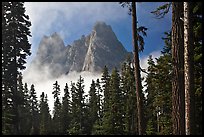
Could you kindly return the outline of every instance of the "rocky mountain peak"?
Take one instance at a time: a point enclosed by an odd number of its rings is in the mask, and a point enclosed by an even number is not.
[[[51,73],[56,77],[62,74],[67,74],[71,71],[78,71],[76,72],[84,71],[101,72],[105,65],[111,70],[115,67],[119,68],[121,64],[126,58],[129,53],[125,49],[117,38],[110,25],[108,25],[104,22],[96,22],[91,33],[87,36],[83,35],[77,40],[76,40],[69,46],[64,47],[64,43],[59,34],[55,32],[49,36],[44,36],[40,42],[36,58],[34,58],[33,64],[38,65],[41,67],[45,66],[49,68]]]

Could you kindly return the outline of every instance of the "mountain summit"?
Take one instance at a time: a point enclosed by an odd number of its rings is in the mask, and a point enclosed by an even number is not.
[[[36,56],[33,60],[30,67],[40,68],[45,67],[49,68],[49,71],[57,77],[63,74],[67,74],[72,71],[80,72],[82,71],[99,72],[103,69],[105,65],[111,70],[115,67],[119,68],[121,64],[126,58],[129,53],[126,50],[121,43],[117,38],[110,25],[106,25],[106,23],[102,22],[96,22],[90,34],[86,36],[82,35],[80,39],[74,41],[71,45],[65,46],[64,43],[59,34],[55,33],[50,36],[44,36],[41,40],[37,52]]]

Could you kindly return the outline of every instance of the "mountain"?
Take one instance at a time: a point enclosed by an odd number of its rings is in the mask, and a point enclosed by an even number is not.
[[[34,67],[37,69],[42,69],[45,67],[56,77],[63,74],[67,74],[72,71],[76,71],[79,72],[84,71],[99,72],[103,69],[105,65],[111,70],[115,67],[119,68],[121,64],[127,57],[130,53],[126,51],[126,50],[121,43],[117,38],[110,25],[106,25],[106,23],[102,22],[96,22],[90,34],[86,36],[82,35],[80,39],[76,40],[70,45],[65,46],[63,41],[59,34],[55,33],[50,36],[44,36],[41,40],[37,52],[36,56],[33,60],[30,67]]]

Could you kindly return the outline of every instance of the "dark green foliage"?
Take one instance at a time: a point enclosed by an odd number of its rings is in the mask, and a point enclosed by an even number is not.
[[[156,60],[156,64],[153,60],[152,56],[149,57],[148,64],[149,65],[148,70],[148,74],[146,80],[146,85],[147,87],[146,92],[147,96],[146,103],[146,119],[147,121],[146,134],[151,134],[149,135],[156,134],[168,135],[172,133],[171,120],[171,70],[171,49],[168,49],[171,47],[169,38],[170,33],[164,33],[167,35],[166,38],[162,38],[164,39],[166,44],[162,52],[162,56],[161,56],[157,59]],[[164,86],[159,86],[162,84]]]
[[[86,117],[85,119],[86,113],[85,99],[84,92],[84,79],[80,76],[76,84],[76,87],[74,83],[71,83],[71,87],[72,101],[71,113],[72,113],[71,121],[71,125],[69,131],[68,129],[68,133],[72,135],[87,134],[86,128],[87,128],[85,124],[86,122]]]
[[[64,95],[62,99],[62,110],[61,114],[62,130],[62,134],[66,134],[67,132],[68,127],[69,129],[71,118],[71,103],[69,91],[67,82],[64,89]]]
[[[39,134],[42,135],[48,135],[52,133],[51,118],[50,112],[48,104],[47,94],[45,95],[43,91],[40,97],[40,115],[39,113],[40,117],[40,125]]]
[[[22,101],[21,96],[18,91],[23,88],[17,88],[17,80],[19,72],[19,68],[21,70],[25,69],[25,62],[26,56],[30,55],[30,48],[31,46],[28,41],[28,36],[32,36],[30,34],[29,28],[32,24],[28,21],[29,17],[25,13],[24,2],[3,2],[2,5],[2,102],[3,120],[2,125],[3,129],[2,134],[21,134],[20,127],[20,118],[22,115],[19,111],[19,106]]]
[[[102,132],[103,130],[102,123],[103,111],[102,96],[102,90],[101,88],[99,79],[97,79],[95,84],[92,85],[95,85],[96,91],[94,96],[97,97],[94,99],[97,99],[93,102],[97,102],[96,103],[95,107],[97,111],[94,112],[97,112],[97,118],[93,124],[92,127],[91,134],[96,135],[100,135],[104,132]]]
[[[54,94],[54,100],[55,98],[54,103],[53,118],[53,128],[54,134],[62,134],[62,122],[60,118],[61,111],[61,107],[62,105],[59,98],[60,92],[60,84],[59,86],[57,80],[53,85],[53,90],[52,94]]]
[[[144,48],[144,43],[145,45],[144,41],[144,39],[141,35],[142,33],[143,36],[147,36],[146,32],[147,30],[147,28],[143,26],[141,26],[137,28],[137,39],[139,43],[138,47],[138,51],[139,51],[143,52]],[[140,35],[140,33],[141,33],[141,34]]]
[[[160,6],[154,11],[150,12],[154,14],[155,14],[158,19],[162,18],[168,13],[171,6],[171,2],[165,4],[161,6]]]
[[[117,70],[115,69],[114,69],[111,76],[109,84],[109,96],[107,111],[104,112],[103,123],[104,134],[111,135],[120,135],[124,134],[124,127],[122,115],[123,114],[123,110],[121,106],[122,106],[122,92],[120,88],[120,77]]]
[[[38,111],[39,105],[37,99],[36,93],[35,90],[33,83],[31,86],[29,98],[30,109],[31,115],[31,126],[30,133],[31,135],[35,134],[33,135],[39,134],[39,109]]]
[[[194,73],[195,99],[195,109],[194,107],[195,113],[195,129],[194,133],[198,135],[202,135],[202,2],[196,2],[191,4],[193,4],[193,21],[192,19],[193,24],[194,42]]]
[[[89,131],[92,131],[93,130],[93,126],[96,121],[99,120],[100,104],[99,96],[97,94],[96,89],[96,85],[94,80],[92,80],[91,86],[89,92],[89,100],[88,107],[89,119],[89,123],[90,127]]]
[[[100,135],[138,135],[138,128],[135,86],[134,69],[131,63],[131,57],[123,65],[119,73],[115,68],[109,76],[108,68],[105,65],[102,75],[101,80],[92,81],[88,95],[84,94],[84,79],[80,76],[76,84],[71,82],[70,91],[69,90],[67,82],[64,89],[64,94],[62,98],[62,102],[60,102],[60,86],[57,81],[53,85],[54,105],[53,117],[51,117],[49,108],[47,95],[43,91],[40,97],[39,105],[33,83],[28,91],[28,85],[22,82],[23,77],[19,70],[24,68],[26,56],[30,55],[30,45],[27,38],[30,34],[29,30],[30,24],[28,16],[24,14],[25,10],[22,2],[3,2],[2,5],[2,134],[19,134],[26,135],[30,134],[51,135]],[[147,76],[145,80],[146,84],[145,94],[147,95],[144,100],[144,112],[145,120],[143,122],[146,126],[145,134],[150,135],[171,135],[173,130],[171,116],[172,106],[171,96],[172,82],[171,37],[171,32],[165,32],[165,37],[163,39],[165,44],[160,57],[154,60],[150,55],[148,62]],[[195,2],[193,11],[194,49],[194,71],[195,93],[195,133],[201,135],[202,133],[202,45],[202,11],[201,2]],[[171,3],[167,3],[153,12],[158,17],[163,17],[169,10]],[[136,29],[145,37],[147,28],[142,26]],[[141,52],[143,50],[144,40],[139,34],[138,37]],[[131,2],[121,3],[121,4],[128,7],[131,13]]]
[[[123,93],[122,105],[124,110],[124,114],[123,118],[125,123],[125,134],[132,135],[137,133],[136,128],[137,119],[136,114],[137,108],[135,104],[136,104],[136,99],[135,86],[134,82],[135,84],[134,72],[132,68],[131,67],[131,60],[128,60],[127,63],[124,63],[122,68],[121,77],[121,89]]]

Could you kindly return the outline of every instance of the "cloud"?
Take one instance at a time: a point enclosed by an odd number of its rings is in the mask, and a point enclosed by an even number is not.
[[[46,66],[40,70],[38,69],[34,66],[32,66],[27,72],[27,70],[23,72],[23,82],[28,84],[29,90],[32,83],[33,84],[34,84],[38,99],[39,100],[40,100],[40,96],[42,93],[43,92],[48,95],[48,102],[51,113],[52,115],[54,104],[54,98],[52,93],[53,89],[53,85],[57,80],[60,87],[60,101],[62,101],[62,97],[64,94],[64,89],[67,82],[69,89],[69,93],[70,91],[71,86],[71,81],[75,83],[77,83],[78,80],[81,74],[82,78],[84,78],[84,82],[85,88],[84,86],[85,95],[87,95],[90,88],[90,86],[93,80],[97,81],[96,80],[101,78],[101,74],[97,73],[85,72],[71,72],[67,75],[61,75],[60,77],[56,78],[52,77],[52,75],[48,72],[50,72],[49,70],[50,68]],[[71,96],[71,93],[70,94]]]
[[[60,77],[56,78],[52,76],[52,73],[50,73],[50,69],[49,66],[42,67],[41,69],[38,68],[34,65],[33,65],[29,67],[29,71],[28,69],[23,72],[23,82],[26,82],[29,86],[34,83],[37,94],[38,100],[40,99],[40,96],[42,93],[43,92],[48,95],[48,101],[51,112],[51,114],[54,106],[54,99],[52,93],[53,89],[53,85],[57,80],[59,84],[61,92],[60,97],[61,100],[64,93],[64,88],[66,83],[68,83],[69,89],[70,90],[71,86],[70,88],[71,81],[75,83],[77,82],[80,76],[81,75],[84,80],[85,89],[85,94],[88,94],[92,80],[100,79],[102,74],[101,73],[85,72],[87,71],[81,72],[71,72],[67,75],[61,75]],[[149,56],[145,55],[140,58],[140,65],[142,69],[147,69],[148,66],[147,61]],[[153,59],[157,58],[161,55],[160,51],[155,51],[149,54],[152,55]],[[143,77],[145,78],[147,74],[143,72],[141,72],[141,77]],[[146,84],[145,83],[143,80],[142,85]],[[144,89],[142,90],[145,90],[145,86]]]

